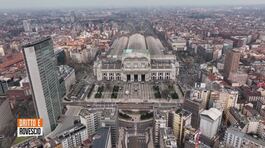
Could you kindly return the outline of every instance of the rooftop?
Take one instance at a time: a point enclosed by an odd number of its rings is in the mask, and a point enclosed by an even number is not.
[[[126,48],[133,49],[147,49],[146,45],[145,38],[143,35],[139,34],[134,34],[129,37],[128,47]]]
[[[45,37],[44,37],[37,39],[34,40],[34,41],[27,43],[24,45],[23,44],[23,48],[25,48],[29,47],[34,46],[42,42],[44,42],[49,40],[52,38],[49,36]]]
[[[84,117],[91,114],[92,113],[98,112],[95,110],[81,109],[79,115],[83,117]]]
[[[110,128],[108,127],[103,127],[105,128],[100,128],[93,137],[92,147],[95,148],[103,148],[107,147],[108,138],[110,135]]]
[[[259,145],[260,145],[264,146],[265,144],[265,140],[261,138],[260,138],[257,136],[247,134],[242,132],[239,128],[235,127],[229,127],[226,132],[231,133],[234,135],[237,135],[235,136],[240,137],[246,139],[255,143]]]
[[[206,116],[207,116],[213,120],[217,120],[222,114],[222,112],[215,108],[211,108],[208,110],[203,110],[205,111],[201,112],[201,115]]]
[[[186,117],[191,116],[191,112],[188,111],[180,108],[181,109],[178,109],[174,112],[177,114],[181,116],[182,116]]]
[[[57,136],[60,140],[66,139],[67,138],[70,136],[74,135],[74,134],[79,132],[83,130],[86,130],[86,126],[80,123],[78,124],[76,124],[70,128],[64,131],[64,132]]]
[[[123,36],[119,38],[116,39],[112,44],[111,49],[109,55],[113,57],[117,57],[125,53],[125,54],[133,52],[144,52],[144,53],[148,52],[152,55],[160,55],[164,53],[162,52],[165,48],[164,47],[159,39],[152,36],[148,36],[146,37],[142,35],[137,33],[138,34],[134,34],[128,37],[127,36]]]

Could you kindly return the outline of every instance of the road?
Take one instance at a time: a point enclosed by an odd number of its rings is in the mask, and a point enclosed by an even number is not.
[[[99,106],[106,106],[117,105],[119,109],[132,109],[147,110],[154,109],[152,108],[157,107],[172,108],[179,106],[180,106],[181,103],[179,102],[169,102],[163,101],[157,102],[157,99],[156,102],[137,102],[133,101],[121,102],[100,102],[98,99],[97,102],[77,101],[79,102],[64,102],[65,105],[79,106],[83,106],[87,107],[94,106],[94,107]],[[134,100],[136,100],[135,98]]]

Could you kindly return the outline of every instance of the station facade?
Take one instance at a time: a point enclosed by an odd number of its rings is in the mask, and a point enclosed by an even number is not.
[[[142,35],[138,34],[135,34],[125,39],[114,42],[111,50],[105,58],[101,58],[94,62],[94,73],[98,81],[104,80],[115,81],[139,82],[143,81],[162,80],[175,80],[179,72],[179,64],[176,59],[175,55],[168,55],[163,53],[164,49],[160,40],[154,38],[150,36],[146,38]]]

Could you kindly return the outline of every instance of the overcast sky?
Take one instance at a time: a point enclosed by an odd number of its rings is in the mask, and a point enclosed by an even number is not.
[[[260,4],[265,4],[265,0],[0,0],[0,8],[53,8],[74,7],[104,7],[108,6],[113,7],[120,7],[124,6],[128,7],[133,6],[173,6],[190,5],[194,6],[209,5],[239,5]]]

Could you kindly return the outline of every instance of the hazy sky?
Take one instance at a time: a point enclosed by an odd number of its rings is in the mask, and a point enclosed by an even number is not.
[[[192,5],[196,6],[201,5],[236,5],[240,4],[244,5],[253,4],[265,4],[265,0],[0,0],[0,8],[43,8],[48,7],[52,8],[59,7],[57,8],[64,7],[104,7],[109,6],[113,7],[130,6],[172,6],[177,5],[175,6],[188,5]]]

